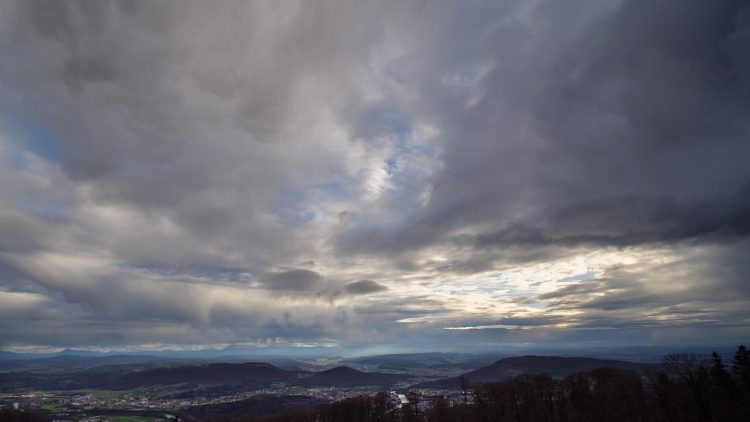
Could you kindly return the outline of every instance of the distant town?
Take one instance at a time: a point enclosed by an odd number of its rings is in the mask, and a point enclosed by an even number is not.
[[[0,360],[3,370],[0,380],[0,420],[25,421],[133,422],[162,421],[244,420],[283,421],[367,421],[371,420],[431,422],[517,420],[614,420],[673,421],[692,420],[743,420],[750,412],[750,354],[742,344],[732,354],[725,352],[726,364],[721,354],[668,354],[656,363],[584,357],[527,355],[502,358],[484,365],[491,356],[446,353],[387,355],[328,361],[323,368],[316,359],[287,361],[287,369],[261,362],[197,362],[152,360],[146,357],[67,357],[33,360]],[[362,371],[374,367],[386,372]],[[114,358],[121,363],[111,365]]]

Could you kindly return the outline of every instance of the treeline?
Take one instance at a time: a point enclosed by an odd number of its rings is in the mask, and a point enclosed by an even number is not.
[[[0,407],[0,422],[49,422],[49,419],[41,416],[35,415],[31,413],[13,409],[8,407]]]
[[[715,351],[710,358],[702,358],[692,355],[667,355],[659,368],[641,373],[608,368],[602,368],[570,375],[563,379],[556,379],[548,375],[521,375],[502,382],[470,386],[466,383],[463,397],[452,403],[444,397],[425,398],[412,390],[407,396],[409,403],[398,408],[387,393],[352,398],[310,409],[291,409],[279,415],[268,418],[243,417],[233,420],[243,422],[257,421],[278,422],[468,422],[537,421],[541,422],[632,421],[723,421],[750,421],[750,355],[744,345],[740,345],[728,366]]]

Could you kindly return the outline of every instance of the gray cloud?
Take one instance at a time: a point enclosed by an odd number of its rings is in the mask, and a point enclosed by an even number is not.
[[[499,246],[516,244],[539,245],[559,244],[564,245],[575,245],[579,244],[624,246],[660,242],[674,242],[689,239],[713,241],[729,241],[747,237],[750,232],[750,186],[746,186],[727,198],[708,199],[682,203],[669,196],[646,198],[633,195],[616,198],[602,198],[585,203],[579,203],[559,210],[546,221],[534,223],[537,228],[514,227],[495,233],[477,235],[477,247]]]
[[[371,280],[361,280],[354,282],[350,283],[345,286],[345,291],[350,294],[359,295],[364,294],[368,294],[380,292],[387,290],[387,287]]]
[[[273,290],[298,291],[309,291],[317,287],[322,280],[321,275],[313,271],[302,269],[296,269],[287,271],[271,273],[264,275],[260,279],[264,287]]]
[[[479,233],[478,245],[499,243],[507,245],[562,241],[616,245],[647,243],[713,235],[718,231],[729,236],[746,236],[748,170],[741,157],[747,154],[747,74],[741,51],[747,12],[740,2],[690,2],[676,11],[670,2],[631,1],[594,7],[583,1],[576,6],[543,3],[523,21],[481,38],[466,37],[464,46],[475,63],[495,63],[478,82],[484,95],[468,109],[438,78],[427,79],[428,88],[446,96],[429,108],[450,132],[444,134],[446,167],[435,182],[430,204],[396,230],[368,229],[341,239],[342,251],[395,253],[429,244],[450,241],[451,232],[460,232],[473,225],[495,226],[494,234]]]
[[[0,1],[0,143],[0,314],[14,306],[0,324],[0,346],[48,346],[224,343],[317,342],[439,345],[539,341],[636,341],[668,327],[674,341],[747,335],[735,321],[747,321],[750,218],[750,120],[750,7],[742,1],[491,1],[429,5],[419,2],[207,3],[196,1],[55,1]]]

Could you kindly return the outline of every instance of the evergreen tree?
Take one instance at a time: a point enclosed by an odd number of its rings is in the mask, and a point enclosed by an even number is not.
[[[733,381],[729,373],[725,367],[720,356],[715,350],[712,354],[712,363],[710,371],[711,382],[716,396],[722,399],[725,399],[731,396],[734,389]]]
[[[732,363],[732,370],[733,374],[737,379],[745,391],[750,391],[750,355],[743,343],[741,344],[736,351],[734,359]]]
[[[692,382],[687,384],[693,401],[700,416],[700,420],[710,420],[711,412],[711,383],[708,370],[701,363],[697,368]]]

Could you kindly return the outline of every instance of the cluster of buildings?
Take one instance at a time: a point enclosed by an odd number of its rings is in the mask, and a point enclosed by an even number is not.
[[[218,396],[202,396],[198,394],[192,397],[175,397],[188,395],[186,391],[167,387],[137,391],[78,391],[36,392],[0,395],[0,404],[17,409],[28,409],[64,419],[70,419],[74,417],[80,421],[87,419],[91,422],[103,422],[107,417],[85,417],[85,415],[96,415],[103,411],[110,412],[119,410],[129,412],[142,412],[152,415],[158,415],[157,420],[168,420],[177,418],[171,413],[198,406],[229,403],[249,399],[259,395],[274,395],[278,396],[301,395],[312,397],[325,402],[333,402],[363,395],[373,395],[381,391],[378,387],[318,387],[304,388],[279,385],[270,387],[262,388]],[[440,396],[445,397],[452,404],[459,404],[463,402],[463,398],[459,392],[440,390],[422,389],[418,391],[420,398],[420,404],[427,404],[434,398]],[[400,408],[410,402],[406,394],[390,390],[389,395],[395,407]]]

